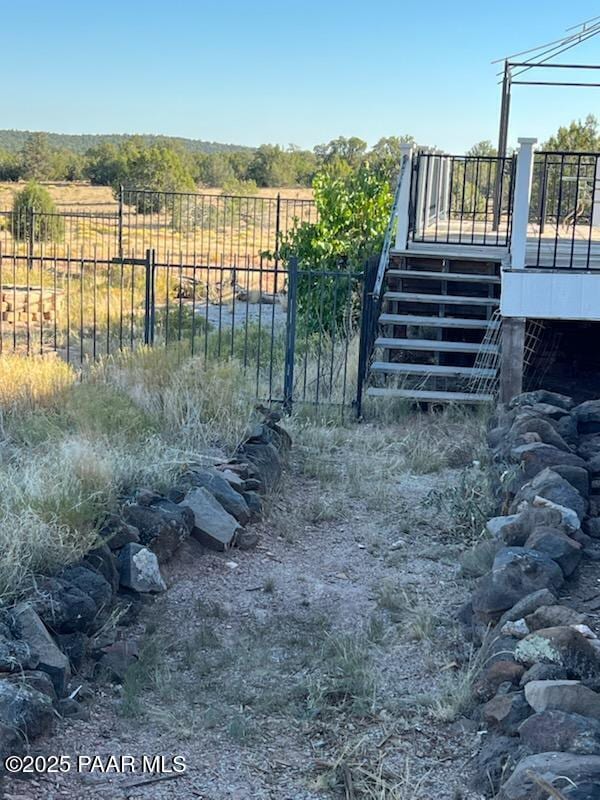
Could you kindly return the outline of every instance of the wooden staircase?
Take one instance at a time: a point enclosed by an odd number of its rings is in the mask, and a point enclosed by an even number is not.
[[[498,332],[500,322],[493,316],[499,305],[500,287],[500,262],[462,256],[443,257],[427,253],[402,254],[391,251],[386,271],[382,307],[367,391],[368,396],[402,398],[419,402],[441,403],[454,402],[477,404],[493,400],[493,388],[496,380],[499,349],[494,332]]]

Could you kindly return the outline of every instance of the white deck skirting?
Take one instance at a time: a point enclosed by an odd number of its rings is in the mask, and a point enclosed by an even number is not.
[[[500,309],[503,316],[545,319],[581,320],[600,321],[600,273],[589,272],[527,269],[503,270],[502,277],[501,304]]]

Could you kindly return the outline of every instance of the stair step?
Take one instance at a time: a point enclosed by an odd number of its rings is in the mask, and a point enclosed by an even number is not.
[[[480,403],[493,401],[494,397],[490,394],[461,392],[453,392],[383,388],[368,387],[366,395],[374,397],[386,397],[403,398],[416,401],[443,402]]]
[[[444,281],[476,282],[478,283],[501,284],[501,279],[495,275],[456,273],[432,271],[427,271],[391,268],[386,271],[386,275],[401,278],[415,278],[432,279]]]
[[[452,366],[444,366],[428,364],[397,363],[393,362],[374,362],[371,366],[371,371],[376,372],[390,374],[425,375],[452,377],[473,377],[494,379],[497,372],[493,369],[472,367]]]
[[[395,301],[405,301],[420,302],[432,304],[448,304],[471,305],[486,305],[495,306],[499,305],[499,299],[495,298],[481,297],[474,297],[426,294],[407,292],[401,292],[389,291],[384,294],[384,299]]]
[[[499,321],[490,321],[483,319],[473,319],[444,317],[388,314],[385,313],[380,315],[379,324],[406,325],[416,325],[451,328],[478,329],[498,329],[500,325]]]
[[[415,350],[427,350],[441,352],[472,353],[496,353],[500,351],[497,345],[474,343],[443,341],[422,339],[378,337],[375,342],[375,346],[390,349]]]

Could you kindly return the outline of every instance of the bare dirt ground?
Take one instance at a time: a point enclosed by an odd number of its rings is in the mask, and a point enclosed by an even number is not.
[[[144,604],[134,625],[120,629],[122,636],[140,641],[140,659],[123,684],[75,682],[90,686],[90,720],[59,720],[55,735],[35,742],[35,753],[102,756],[145,755],[184,756],[188,768],[182,775],[71,773],[5,783],[6,800],[105,798],[240,800],[477,800],[467,786],[469,762],[477,748],[477,725],[464,717],[470,702],[471,657],[455,622],[455,613],[468,595],[468,582],[458,574],[457,558],[464,546],[452,516],[452,506],[472,471],[478,441],[473,420],[444,424],[409,420],[393,426],[326,427],[296,424],[294,450],[280,494],[271,500],[266,520],[259,525],[260,547],[250,552],[211,553],[189,540],[165,571],[168,592]]]

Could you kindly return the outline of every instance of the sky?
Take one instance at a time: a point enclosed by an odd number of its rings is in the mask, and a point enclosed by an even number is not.
[[[310,148],[338,136],[359,136],[371,144],[383,136],[411,134],[420,142],[459,154],[479,140],[497,138],[500,91],[492,60],[559,38],[568,27],[600,14],[600,3],[585,0],[573,5],[562,0],[430,0],[426,2],[333,0],[195,0],[109,0],[31,2],[2,4],[2,59],[4,67],[0,93],[0,128],[76,133],[153,133],[248,145],[266,142]],[[513,145],[519,136],[536,136],[541,142],[561,125],[592,112],[600,116],[600,89],[532,87],[515,87],[509,139]],[[600,63],[600,36],[560,57],[566,62]],[[570,74],[573,79],[588,81],[590,74]]]

